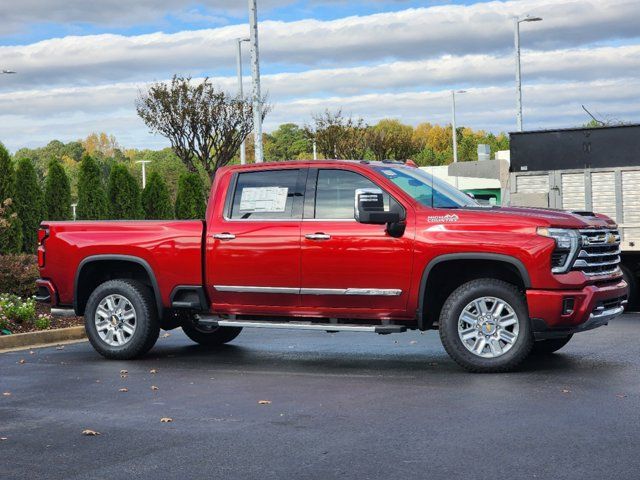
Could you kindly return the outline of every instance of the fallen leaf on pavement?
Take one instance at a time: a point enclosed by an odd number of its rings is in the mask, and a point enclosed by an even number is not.
[[[171,334],[170,333],[166,333],[161,336],[163,338],[167,338],[171,336]]]
[[[36,352],[32,350],[30,351],[29,352],[30,355],[34,355],[35,353]]]
[[[95,431],[88,429],[86,429],[82,431],[82,434],[86,436],[96,436],[101,435],[100,432]]]
[[[9,439],[6,437],[0,437],[0,441],[5,441]]]
[[[63,350],[65,347],[62,345],[58,346],[57,345],[56,350]]]
[[[120,374],[123,375],[127,375],[128,373],[128,371],[123,369],[123,370],[120,371]]]
[[[128,392],[128,388],[121,388],[120,387],[119,392],[124,392],[122,393],[127,392]]]
[[[568,394],[566,393],[570,393],[572,392],[568,389],[562,389],[562,391],[561,389],[562,393]]]
[[[160,389],[157,387],[158,386],[153,385],[151,386],[151,390],[156,391]]]
[[[151,374],[156,374],[157,372],[157,370],[156,369],[152,369],[148,372]]]
[[[123,379],[128,377],[128,375],[124,374],[123,375],[122,373],[121,378],[123,378]]]
[[[11,392],[3,392],[3,396],[11,396]]]
[[[164,417],[160,419],[161,423],[169,423],[173,422],[173,419],[168,417]]]
[[[410,341],[409,344],[413,344],[411,345],[416,344],[418,343],[418,342],[414,340]]]
[[[627,394],[617,394],[616,397],[619,398],[626,398],[627,396]]]
[[[268,405],[272,403],[271,401],[267,400],[260,400],[259,399],[258,404],[263,405]]]
[[[23,364],[27,362],[23,359],[20,359],[18,363],[21,364]]]

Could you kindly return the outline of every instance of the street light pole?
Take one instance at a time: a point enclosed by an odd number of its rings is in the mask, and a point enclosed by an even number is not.
[[[451,90],[452,110],[452,132],[453,154],[453,162],[458,163],[457,142],[456,114],[455,94],[457,93],[462,94],[467,92],[463,90],[457,90],[459,91]],[[458,189],[458,178],[456,174],[455,179],[455,185]]]
[[[255,163],[263,163],[262,126],[262,109],[260,85],[259,54],[258,35],[257,0],[248,0],[249,6],[250,35],[251,51],[251,60],[253,87],[252,93],[253,101],[254,127]]]
[[[146,187],[146,165],[147,163],[151,163],[151,161],[147,160],[143,160],[141,161],[136,161],[136,163],[138,163],[142,165],[142,181],[143,191]]]
[[[542,18],[538,17],[532,17],[528,15],[524,17],[514,17],[514,32],[515,54],[516,70],[517,110],[516,114],[517,126],[517,130],[521,132],[523,130],[522,107],[522,96],[520,47],[520,23],[542,21]]]
[[[238,95],[241,100],[244,101],[243,85],[242,66],[242,50],[241,46],[242,42],[248,42],[251,40],[247,38],[236,38],[237,48],[237,67],[238,89]],[[246,165],[246,154],[245,141],[243,140],[240,147],[240,161],[241,165]]]

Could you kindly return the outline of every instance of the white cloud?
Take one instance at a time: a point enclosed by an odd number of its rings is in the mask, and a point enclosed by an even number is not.
[[[332,67],[393,60],[411,60],[437,57],[447,54],[484,54],[501,51],[506,52],[512,48],[513,25],[510,19],[513,15],[531,12],[544,17],[544,22],[527,24],[522,33],[523,46],[530,49],[546,50],[620,38],[637,37],[640,8],[637,0],[574,0],[570,2],[559,2],[555,0],[524,0],[520,1],[479,3],[470,6],[450,5],[363,16],[358,16],[329,21],[305,20],[290,22],[264,21],[260,26],[262,60],[264,65],[274,68],[308,66]],[[2,81],[0,88],[9,89],[30,88],[37,85],[75,85],[148,80],[167,77],[174,73],[200,75],[213,73],[234,66],[234,38],[247,34],[247,25],[235,25],[213,29],[182,32],[171,34],[158,33],[128,37],[110,34],[52,39],[29,45],[0,47],[0,60],[5,68],[16,70],[20,74]]]
[[[55,138],[67,141],[82,137],[93,131],[106,131],[113,134],[127,147],[157,147],[167,145],[163,138],[150,135],[131,107],[126,106],[117,93],[102,96],[104,104],[58,115],[6,114],[0,117],[3,126],[3,139],[11,151],[26,145],[42,145]],[[587,119],[580,106],[585,103],[591,110],[606,116],[628,121],[640,117],[640,104],[637,99],[640,88],[640,78],[613,80],[598,80],[586,82],[546,83],[524,87],[524,119],[526,128],[571,127],[585,123]],[[342,108],[344,112],[363,117],[371,124],[382,118],[397,118],[406,123],[415,124],[425,121],[444,124],[450,122],[450,98],[448,90],[371,94],[322,98],[312,97],[281,102],[267,119],[265,126],[268,131],[285,122],[308,123],[312,114],[321,112],[326,108],[333,109]],[[515,121],[515,96],[512,86],[474,88],[458,98],[458,124],[496,132],[513,130]],[[61,99],[62,103],[73,97],[79,105],[101,96],[69,91]],[[17,112],[8,108],[3,95],[0,99],[0,110],[4,112]],[[55,102],[56,93],[49,99],[34,98],[36,104]],[[135,92],[135,86],[131,85],[123,89]],[[111,111],[105,106],[110,102],[115,102]],[[130,97],[127,91],[125,104],[130,102]]]

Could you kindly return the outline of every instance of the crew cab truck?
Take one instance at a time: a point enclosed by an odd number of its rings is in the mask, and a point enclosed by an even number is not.
[[[619,235],[613,220],[601,215],[537,209],[481,207],[470,197],[417,168],[392,162],[344,161],[299,161],[220,168],[212,184],[205,221],[43,222],[40,229],[38,299],[84,316],[88,338],[97,351],[107,358],[130,359],[145,354],[157,340],[160,330],[181,327],[190,339],[211,347],[231,341],[246,327],[386,333],[438,329],[445,350],[461,366],[473,372],[499,372],[513,369],[532,352],[556,352],[576,333],[601,326],[622,313],[628,290],[619,268]]]

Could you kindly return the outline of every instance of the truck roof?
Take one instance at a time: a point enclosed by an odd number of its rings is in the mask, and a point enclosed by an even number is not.
[[[393,165],[398,166],[406,166],[405,162],[390,160],[377,161],[369,160],[354,160],[332,159],[323,159],[319,160],[292,160],[272,162],[253,163],[242,165],[230,165],[222,168],[232,170],[259,169],[277,166],[309,166],[346,165],[344,164],[351,165],[357,164],[365,167],[368,166],[389,166]]]

